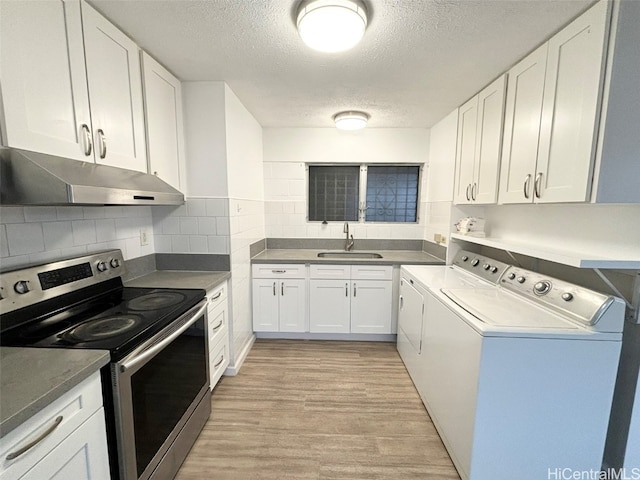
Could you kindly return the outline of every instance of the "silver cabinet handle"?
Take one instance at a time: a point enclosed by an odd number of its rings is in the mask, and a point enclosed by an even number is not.
[[[14,460],[28,451],[42,441],[52,433],[59,426],[63,419],[62,414],[55,419],[53,424],[49,427],[40,435],[35,439],[27,444],[16,451],[8,454],[6,457],[6,461]]]
[[[272,270],[272,273],[277,274],[281,274],[286,273],[286,270]]]
[[[400,305],[400,309],[403,309],[403,303],[404,299],[403,296],[401,296],[399,297]]]
[[[106,138],[102,129],[97,129],[97,134],[99,135],[100,143],[100,158],[103,159],[106,157],[107,151],[107,147]]]
[[[471,197],[473,201],[476,201],[476,191],[477,183],[474,182],[472,187],[471,190]]]
[[[529,199],[529,186],[531,178],[531,174],[527,174],[527,175],[525,178],[523,186],[524,194],[525,199]]]
[[[214,369],[219,367],[224,361],[224,355],[222,355],[220,361],[218,362],[214,365]]]
[[[83,137],[84,151],[85,156],[90,156],[93,150],[93,146],[91,134],[89,128],[87,124],[82,124],[81,127],[83,133]]]
[[[471,184],[468,184],[466,188],[466,197],[467,201],[469,201],[471,200],[469,192],[469,190],[471,186]]]
[[[276,282],[273,282],[273,295],[276,296]]]
[[[222,291],[218,292],[215,296],[211,298],[211,301],[217,300],[222,295]]]
[[[353,296],[356,297],[357,290],[356,289],[356,284],[354,281],[353,288]]]
[[[282,282],[281,285],[281,296],[284,296],[284,282]]]
[[[223,320],[221,320],[218,325],[217,325],[212,329],[215,331],[221,328],[223,324]]]
[[[541,182],[543,174],[544,173],[540,172],[536,175],[536,178],[534,184],[534,191],[535,197],[539,199],[541,195]]]

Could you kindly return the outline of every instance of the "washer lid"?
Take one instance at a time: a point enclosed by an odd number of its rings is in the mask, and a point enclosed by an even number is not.
[[[542,329],[583,331],[580,327],[561,316],[547,309],[540,307],[499,288],[491,289],[441,289],[442,293],[469,313],[488,325],[496,327],[516,328],[530,330]]]

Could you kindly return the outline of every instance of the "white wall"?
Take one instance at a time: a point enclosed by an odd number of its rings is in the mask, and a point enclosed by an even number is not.
[[[1,253],[0,268],[5,269],[17,268],[33,264],[50,262],[65,257],[77,256],[101,250],[116,248],[121,250],[126,260],[154,253],[154,242],[151,207],[147,206],[101,206],[91,207],[73,206],[55,207],[51,206],[37,207],[0,207],[0,249]],[[140,246],[140,229],[146,230],[149,238],[149,245]]]
[[[331,222],[327,225],[306,222],[306,163],[426,163],[429,149],[429,129],[367,129],[357,132],[342,132],[334,128],[266,128],[264,132],[264,182],[266,237],[289,238],[341,238],[343,234],[343,222]],[[427,211],[424,199],[425,178],[423,174],[421,189],[423,195],[419,209],[419,224],[373,224],[353,223],[351,231],[356,239],[373,238],[422,239]]]

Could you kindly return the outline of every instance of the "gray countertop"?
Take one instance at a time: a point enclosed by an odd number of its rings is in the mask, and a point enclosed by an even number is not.
[[[0,437],[2,437],[105,365],[109,363],[110,357],[107,350],[3,347],[0,350]]]
[[[321,258],[316,255],[321,252],[331,250],[307,249],[267,249],[252,258],[252,263],[304,263],[347,264],[372,264],[395,265],[409,264],[418,265],[437,265],[444,264],[444,261],[430,254],[420,251],[394,250],[370,250],[373,252],[381,254],[383,258],[379,259],[368,259],[343,257],[339,258]],[[369,250],[355,251],[353,253],[369,252]]]
[[[207,290],[211,290],[231,276],[230,272],[196,271],[175,271],[164,270],[160,271],[156,271],[129,281],[125,285],[129,287],[164,288],[199,288]]]

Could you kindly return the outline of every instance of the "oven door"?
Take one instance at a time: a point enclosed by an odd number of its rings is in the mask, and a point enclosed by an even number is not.
[[[149,479],[163,457],[169,450],[208,389],[207,308],[205,299],[156,335],[144,343],[122,360],[112,365],[112,375],[118,458],[121,479]]]

